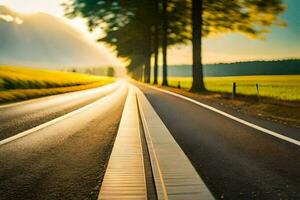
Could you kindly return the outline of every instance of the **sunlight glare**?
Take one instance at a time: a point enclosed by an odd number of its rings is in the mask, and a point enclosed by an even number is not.
[[[25,0],[0,0],[0,5],[4,5],[9,7],[9,8],[21,13],[26,14],[31,14],[39,12],[43,12],[56,15],[57,16],[62,16],[63,14],[63,8],[60,6],[59,6],[62,2],[62,0],[29,0],[31,1]]]

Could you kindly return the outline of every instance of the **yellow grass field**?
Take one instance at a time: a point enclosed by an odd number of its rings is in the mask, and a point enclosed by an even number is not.
[[[238,94],[251,95],[257,95],[256,84],[260,85],[259,86],[259,95],[261,96],[284,100],[293,100],[300,101],[300,75],[274,75],[270,76],[247,76],[225,77],[206,77],[204,80],[206,88],[210,91],[232,93],[232,85],[235,81],[237,86],[236,90]],[[179,81],[181,88],[191,88],[192,78],[182,77],[169,77],[169,85],[177,88]]]
[[[18,67],[0,66],[0,103],[16,101],[34,98],[44,96],[63,93],[87,89],[96,87],[111,83],[115,81],[115,79],[111,77],[103,77],[84,74],[41,69],[35,69],[22,67]]]

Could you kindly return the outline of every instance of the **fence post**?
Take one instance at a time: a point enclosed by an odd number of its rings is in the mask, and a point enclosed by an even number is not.
[[[257,84],[256,82],[256,86],[258,101],[260,99],[259,88],[258,82]]]
[[[235,98],[236,96],[236,82],[233,82],[232,94],[232,98]]]
[[[178,81],[177,89],[178,87],[180,89],[181,88],[180,83],[180,81]]]

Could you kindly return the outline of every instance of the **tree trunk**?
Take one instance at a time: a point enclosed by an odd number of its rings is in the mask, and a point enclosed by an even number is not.
[[[162,13],[163,17],[162,34],[163,34],[162,42],[163,60],[163,78],[162,85],[164,86],[168,86],[167,75],[167,55],[168,37],[168,29],[167,8],[167,0],[163,0],[163,9]]]
[[[159,47],[159,26],[157,18],[155,22],[154,33],[154,80],[153,84],[158,84],[158,63]],[[159,5],[158,0],[155,0],[155,13],[158,17],[159,13]]]
[[[150,83],[151,75],[151,52],[149,55],[149,53],[145,56],[145,60],[144,75],[144,82],[146,83]]]
[[[143,79],[143,67],[138,67],[137,70],[138,68],[138,73],[139,81],[141,81],[142,83]]]
[[[150,83],[151,73],[151,32],[151,27],[147,26],[145,32],[144,32],[145,46],[143,48],[143,52],[144,70],[144,82],[146,83]]]
[[[144,82],[146,83],[150,83],[151,75],[151,31],[150,27],[147,33],[146,32],[147,45],[145,49],[145,60],[144,77]]]
[[[192,38],[193,54],[193,58],[192,75],[193,79],[192,86],[190,90],[193,92],[198,92],[205,91],[205,88],[203,80],[203,73],[202,58],[201,54],[202,48],[202,25],[203,17],[202,19],[203,9],[203,0],[192,0]]]
[[[154,45],[154,82],[152,83],[157,84],[158,84],[158,63],[159,47],[159,41],[158,37],[159,39],[158,31],[158,27],[156,24],[155,28],[155,32]]]

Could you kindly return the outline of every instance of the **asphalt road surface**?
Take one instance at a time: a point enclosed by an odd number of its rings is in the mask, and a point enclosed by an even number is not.
[[[83,107],[82,111],[35,131],[30,134],[0,146],[0,200],[20,199],[24,200],[31,199],[96,199],[117,131],[127,93],[127,86],[123,84],[90,90],[33,100],[0,108],[1,113],[0,140],[6,138],[55,118],[73,110]],[[178,143],[189,158],[197,171],[217,199],[300,199],[300,150],[298,146],[266,134],[209,110],[187,101],[144,86],[138,85],[142,90]],[[300,130],[286,127],[270,122],[249,118],[233,111],[228,111],[232,114],[274,131],[282,132],[287,136],[298,139]]]
[[[266,134],[209,110],[187,101],[161,92],[150,88],[139,85],[154,108],[190,160],[213,194],[218,199],[300,199],[300,147]],[[281,129],[277,124],[266,122],[266,126],[276,130]],[[296,132],[300,133],[300,129],[293,129],[291,135]],[[260,124],[265,124],[261,120]]]
[[[18,133],[24,131],[55,118],[77,109],[83,106],[95,101],[100,98],[114,91],[120,84],[119,82],[101,87],[87,90],[63,94],[40,98],[35,99],[15,104],[4,106],[0,106],[0,120],[1,124],[0,129],[0,140],[2,140]]]
[[[23,137],[0,146],[0,200],[6,200],[16,199],[25,200],[81,199],[97,199],[99,187],[102,180],[116,134],[127,93],[127,88],[125,85],[96,101],[90,106],[82,110],[78,113],[49,126],[43,128]],[[40,105],[39,101],[36,102]]]

